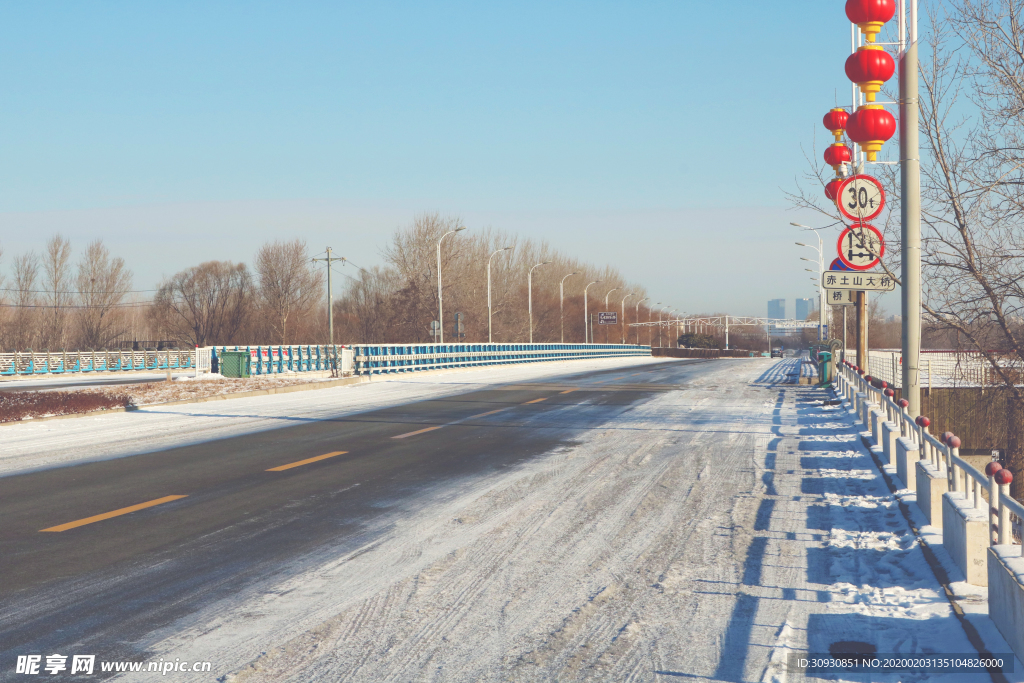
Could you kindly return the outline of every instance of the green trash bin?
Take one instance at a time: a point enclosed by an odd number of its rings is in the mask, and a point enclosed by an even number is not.
[[[832,352],[828,351],[819,351],[817,355],[818,363],[817,362],[818,370],[819,382],[821,386],[831,384],[833,380]]]
[[[220,374],[225,377],[236,378],[250,378],[250,353],[247,351],[225,351],[218,355]]]

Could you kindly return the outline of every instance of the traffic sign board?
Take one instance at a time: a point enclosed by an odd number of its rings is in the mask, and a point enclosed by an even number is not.
[[[851,268],[843,263],[840,258],[836,258],[830,265],[829,270],[837,271],[838,270],[851,270]]]
[[[617,316],[617,312],[598,312],[598,321],[600,325],[613,325],[618,324]]]
[[[880,257],[884,255],[885,249],[884,239],[879,231],[871,225],[865,223],[845,228],[840,235],[836,245],[840,261],[852,269],[860,271],[867,270],[878,264]]]
[[[873,219],[879,215],[884,207],[885,201],[885,194],[881,183],[873,177],[868,175],[854,175],[842,182],[837,191],[837,206],[844,217],[851,221],[859,222]]]
[[[834,306],[841,306],[854,305],[856,302],[856,290],[830,289],[826,288],[825,292],[826,304]]]
[[[882,272],[846,272],[828,271],[822,274],[822,284],[827,290],[834,289],[870,291],[894,291],[896,282],[891,277]]]

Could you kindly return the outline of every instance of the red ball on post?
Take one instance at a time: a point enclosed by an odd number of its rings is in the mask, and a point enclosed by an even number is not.
[[[853,157],[852,152],[849,147],[841,143],[834,143],[824,150],[824,161],[833,168],[833,170],[838,172],[839,166],[844,163],[850,163]]]
[[[868,102],[874,102],[876,96],[885,82],[892,78],[895,71],[895,63],[891,55],[878,45],[864,45],[848,57],[845,64],[845,71],[848,78],[859,86]]]
[[[848,19],[859,27],[864,34],[867,42],[871,43],[875,42],[875,36],[880,32],[882,25],[892,19],[896,11],[895,0],[846,0],[845,11]]]
[[[961,443],[961,439],[956,435],[950,437],[947,441],[947,445],[951,448],[959,449]]]
[[[922,427],[927,428],[930,424],[930,419],[924,416],[919,416],[915,419],[915,423]]]
[[[890,388],[886,388],[884,392],[886,396],[892,398],[895,394],[894,390]]]
[[[901,399],[898,403],[899,407],[904,408],[905,408],[909,406],[909,401],[906,399]]]
[[[1001,465],[997,462],[994,461],[987,464],[984,471],[987,476],[994,476],[998,472],[1003,469]]]
[[[827,198],[834,202],[837,201],[838,193],[839,188],[843,181],[842,179],[836,178],[825,185],[824,191]]]
[[[1008,469],[1004,468],[996,472],[994,476],[996,482],[1000,485],[1006,485],[1012,483],[1013,479],[1012,473]]]
[[[880,105],[863,105],[850,119],[846,130],[851,140],[859,144],[867,154],[869,161],[874,161],[883,144],[893,136],[896,130],[896,122],[894,117]]]
[[[837,143],[841,139],[842,134],[846,127],[849,115],[843,108],[832,108],[823,118],[823,124],[834,136]]]
[[[940,440],[942,443],[946,443],[948,439],[954,435],[951,431],[946,431],[941,435]]]

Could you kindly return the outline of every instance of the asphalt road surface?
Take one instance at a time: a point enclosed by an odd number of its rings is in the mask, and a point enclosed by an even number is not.
[[[326,547],[362,546],[373,519],[424,491],[455,485],[463,478],[521,463],[571,442],[582,429],[598,428],[605,420],[729,361],[685,361],[566,377],[556,382],[503,386],[336,419],[305,423],[250,435],[118,459],[0,478],[0,605],[0,680],[19,679],[9,664],[21,653],[89,652],[101,659],[139,659],[143,654],[132,643],[213,601],[285,570],[286,562]]]

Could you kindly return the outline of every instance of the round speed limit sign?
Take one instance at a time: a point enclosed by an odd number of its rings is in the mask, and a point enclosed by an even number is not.
[[[849,220],[855,222],[872,220],[880,214],[885,204],[885,194],[880,182],[872,176],[864,175],[854,175],[842,182],[837,192],[836,204],[841,214]]]

